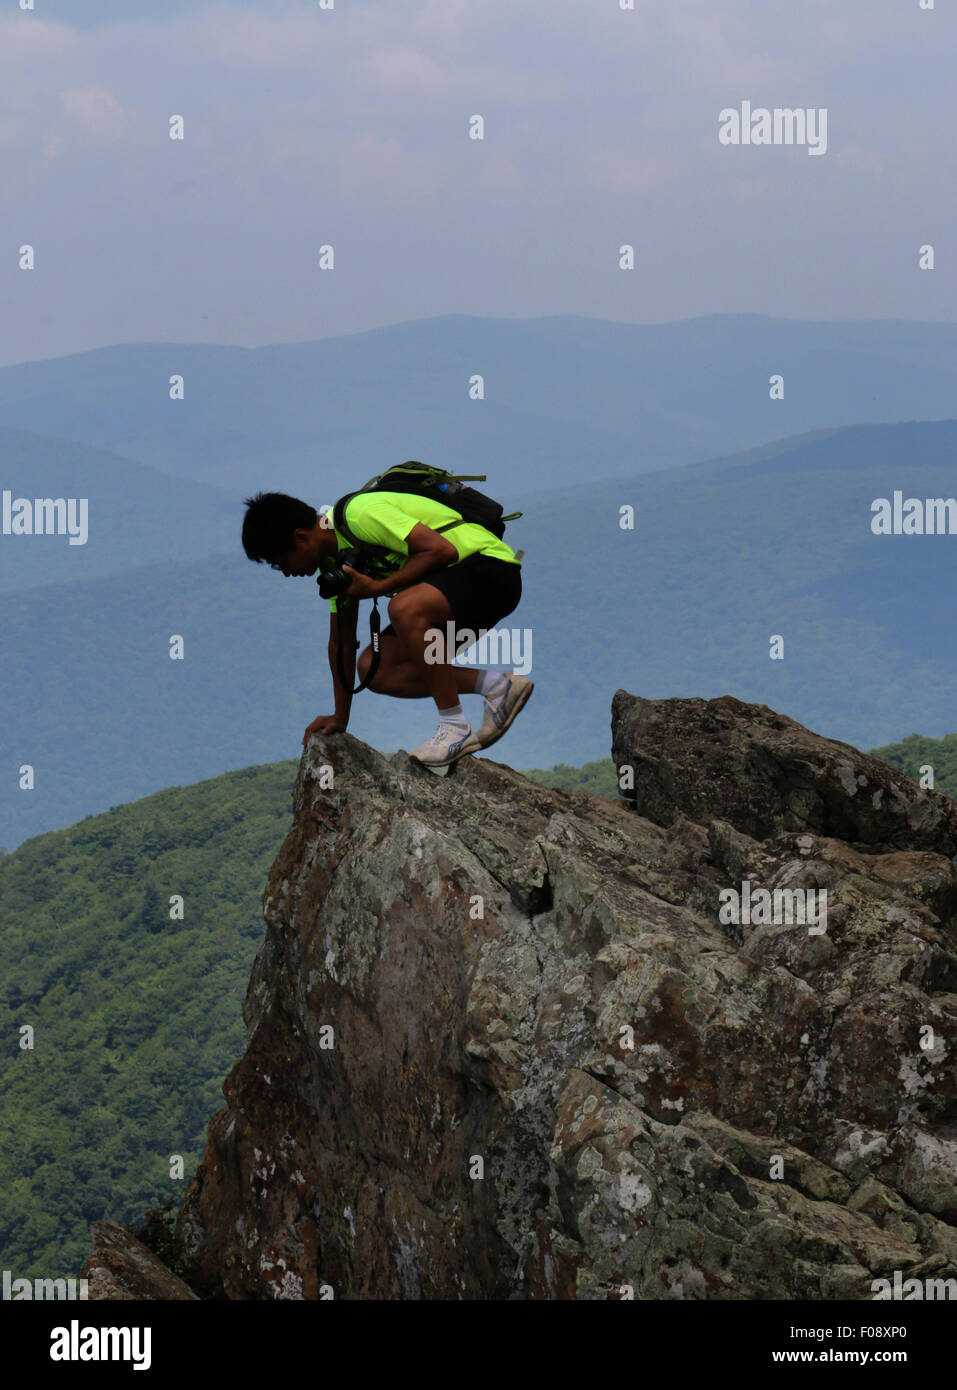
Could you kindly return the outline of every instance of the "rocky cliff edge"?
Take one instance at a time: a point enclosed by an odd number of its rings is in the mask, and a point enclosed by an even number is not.
[[[820,737],[771,710],[732,699],[647,701],[619,691],[613,702],[613,752],[624,791],[620,803],[540,787],[489,759],[468,759],[440,778],[399,753],[388,759],[346,734],[310,741],[294,789],[294,820],[264,891],[266,932],[246,996],[247,1049],[224,1083],[226,1106],[210,1123],[206,1153],[183,1201],[177,1231],[187,1256],[232,1299],[872,1299],[882,1278],[957,1278],[957,1134],[954,1111],[957,993],[957,805],[855,749]]]

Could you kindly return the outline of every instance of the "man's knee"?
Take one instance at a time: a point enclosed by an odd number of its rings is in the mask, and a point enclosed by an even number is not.
[[[451,611],[442,593],[431,586],[423,585],[402,591],[391,598],[388,607],[390,621],[400,632],[405,628],[418,625],[423,621],[441,628],[445,625],[442,613],[450,614]]]
[[[404,591],[395,595],[389,600],[388,611],[390,622],[398,628],[404,627],[418,616],[420,605],[413,596],[410,600],[408,591]]]

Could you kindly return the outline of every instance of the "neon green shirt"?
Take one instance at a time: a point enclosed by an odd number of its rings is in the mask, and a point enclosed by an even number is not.
[[[345,510],[345,520],[357,539],[374,545],[386,547],[389,561],[399,568],[409,557],[407,537],[416,524],[421,523],[434,529],[458,518],[459,514],[446,505],[418,495],[383,491],[358,495],[349,501]],[[476,553],[511,563],[521,564],[513,550],[502,540],[477,523],[462,523],[441,534],[457,549],[457,559],[450,562],[450,567]],[[350,548],[349,540],[336,529],[335,533],[340,550]],[[329,599],[331,613],[337,611],[337,597]]]

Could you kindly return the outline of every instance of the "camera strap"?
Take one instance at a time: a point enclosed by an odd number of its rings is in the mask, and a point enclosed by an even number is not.
[[[367,676],[351,691],[353,695],[365,689],[376,674],[380,660],[380,631],[381,621],[376,597],[373,597],[373,610],[370,614],[370,640],[372,648],[372,658]],[[337,662],[339,678],[344,689],[348,684],[345,676],[342,649],[342,621],[337,621]],[[360,645],[357,640],[356,649]]]

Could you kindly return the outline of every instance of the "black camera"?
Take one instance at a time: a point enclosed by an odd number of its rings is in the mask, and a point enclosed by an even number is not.
[[[344,593],[349,587],[352,577],[344,572],[342,566],[347,563],[353,569],[364,574],[370,573],[363,563],[358,552],[351,548],[338,551],[334,564],[320,574],[317,582],[320,596],[324,599],[330,599]]]

